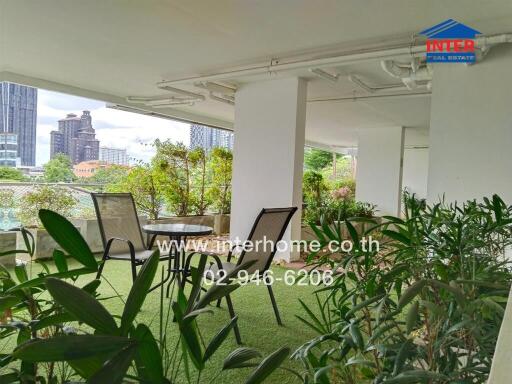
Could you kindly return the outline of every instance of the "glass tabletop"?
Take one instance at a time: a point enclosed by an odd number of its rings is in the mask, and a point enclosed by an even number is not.
[[[148,224],[141,227],[143,231],[149,234],[171,236],[199,236],[208,235],[213,232],[213,228],[207,226],[190,224],[167,224],[161,223],[163,224]]]

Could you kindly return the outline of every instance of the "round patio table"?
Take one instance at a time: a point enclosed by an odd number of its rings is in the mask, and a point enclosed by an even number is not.
[[[171,284],[176,279],[180,285],[182,276],[185,272],[182,266],[184,265],[186,255],[185,250],[188,237],[206,236],[213,232],[213,228],[206,226],[200,225],[176,223],[177,224],[153,224],[143,225],[142,230],[151,237],[148,243],[148,248],[151,249],[157,236],[165,236],[169,238],[169,262],[167,275],[163,281],[157,284],[150,289],[151,291],[159,287],[169,281],[167,289],[167,297],[168,297]]]

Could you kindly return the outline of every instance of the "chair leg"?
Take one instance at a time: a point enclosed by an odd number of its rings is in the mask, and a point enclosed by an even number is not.
[[[272,288],[270,284],[267,284],[267,286],[269,294],[273,308],[278,325],[282,326],[283,325],[281,320],[279,312],[275,298],[273,292]]]
[[[228,309],[231,319],[233,319],[236,315],[234,311],[233,306],[230,295],[227,295],[226,298]],[[238,345],[242,345],[242,342],[238,325],[239,324],[235,323],[234,328],[235,337]]]

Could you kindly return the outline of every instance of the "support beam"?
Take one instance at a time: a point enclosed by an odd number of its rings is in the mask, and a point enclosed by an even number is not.
[[[364,202],[368,202],[377,205],[378,215],[399,215],[401,208],[402,160],[403,156],[404,131],[403,127],[389,127],[387,128],[363,129],[359,131],[356,185],[356,200]]]
[[[135,113],[186,122],[206,125],[222,129],[233,130],[233,126],[232,122],[219,119],[173,108],[160,108],[156,109],[148,106],[127,102],[125,98],[92,90],[55,82],[11,72],[4,71],[0,71],[0,81],[5,81],[47,90],[106,102],[111,108],[124,110]]]
[[[257,215],[262,208],[296,206],[300,209],[295,215],[284,239],[300,239],[300,224],[302,200],[302,175],[305,138],[306,82],[296,77],[248,84],[238,89],[235,102],[235,135],[232,192],[231,227],[231,239],[246,239]],[[277,256],[289,260],[299,256],[283,252]]]

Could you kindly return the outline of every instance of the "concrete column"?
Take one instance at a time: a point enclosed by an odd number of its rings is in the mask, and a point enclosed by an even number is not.
[[[436,203],[443,194],[447,201],[460,201],[487,196],[497,193],[508,203],[512,203],[512,115],[511,110],[512,88],[512,51],[508,45],[493,48],[483,61],[471,66],[460,64],[437,64],[434,69],[433,90],[431,106],[430,141],[429,175],[428,182],[428,200]]]
[[[403,159],[403,166],[402,189],[407,189],[410,193],[414,193],[419,198],[423,199],[427,198],[428,161],[429,157],[429,148],[405,148]]]
[[[363,129],[359,131],[356,185],[356,200],[364,202],[368,202],[377,205],[378,215],[400,215],[400,210],[404,132],[403,127],[389,127],[387,128]]]
[[[305,137],[306,83],[303,79],[287,78],[244,85],[237,90],[235,104],[235,121],[234,128],[235,134],[232,191],[231,223],[230,230],[232,239],[246,239],[257,215],[262,208],[296,206],[300,208],[295,215],[283,240],[300,239],[300,223],[302,199],[302,180]],[[283,252],[276,257],[290,260],[299,256]]]

